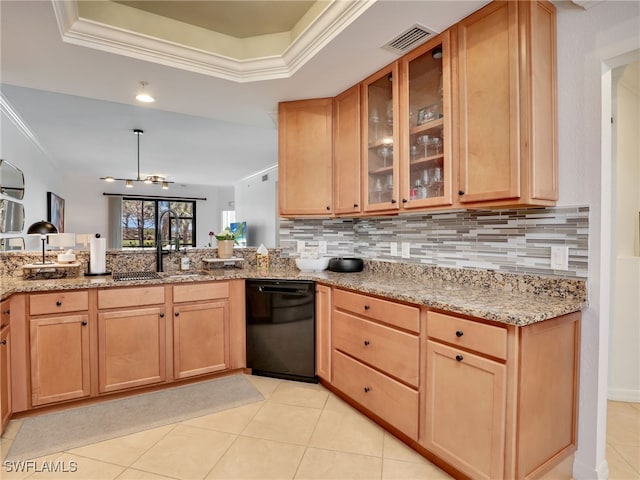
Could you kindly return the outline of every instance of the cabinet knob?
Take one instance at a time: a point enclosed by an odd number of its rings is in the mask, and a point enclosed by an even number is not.
[[[465,194],[464,190],[459,190],[458,192],[458,196],[459,195],[461,196]]]
[[[403,198],[402,201],[403,204],[407,203],[409,201],[405,198]]]
[[[368,340],[364,340],[364,346],[368,346],[370,343]]]
[[[464,333],[462,332],[464,331],[459,330],[457,331],[456,332],[456,336],[458,337],[462,337]]]
[[[58,300],[57,302],[56,300],[56,306],[58,306],[58,307],[62,305],[62,301]]]
[[[371,307],[367,304],[365,304],[364,307],[365,310],[369,310],[370,308]]]
[[[330,206],[326,206],[326,210],[329,211],[330,211],[331,207],[330,209]]]
[[[85,326],[89,323],[86,321],[87,320],[81,322],[82,327],[83,326]]]
[[[367,393],[371,390],[370,387],[364,387],[364,392]]]
[[[6,340],[2,340],[1,342],[0,340],[0,345],[6,345],[7,343],[7,341]]]
[[[391,199],[390,203],[394,204],[398,202],[394,199]]]
[[[354,203],[353,206],[353,208],[357,208],[360,206],[356,203]]]
[[[456,355],[455,359],[459,362],[463,360],[464,357],[462,355],[458,354],[459,355]]]
[[[179,312],[175,312],[175,314],[173,314],[177,317],[181,314]]]
[[[2,312],[3,315],[8,315],[10,314],[10,310],[8,309],[3,311]]]
[[[164,318],[165,316],[165,314],[164,313],[160,313],[160,318]]]

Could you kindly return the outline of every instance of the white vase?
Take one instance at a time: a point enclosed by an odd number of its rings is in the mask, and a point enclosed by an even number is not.
[[[218,253],[218,257],[224,259],[231,258],[233,255],[234,240],[218,240],[217,243]]]

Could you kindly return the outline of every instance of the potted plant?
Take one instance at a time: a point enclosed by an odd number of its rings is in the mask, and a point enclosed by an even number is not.
[[[238,232],[232,232],[229,227],[226,228],[217,234],[213,233],[217,241],[218,255],[219,258],[231,258],[233,255],[233,248],[234,244],[237,244],[237,240]]]

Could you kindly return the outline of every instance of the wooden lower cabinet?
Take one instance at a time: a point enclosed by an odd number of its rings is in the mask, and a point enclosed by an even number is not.
[[[90,367],[89,316],[84,314],[31,318],[30,323],[31,391],[31,402],[33,406],[37,406],[60,401],[82,398],[90,395]]]
[[[149,307],[151,308],[125,309],[98,314],[98,348],[99,392],[103,393],[162,382],[166,379],[165,366],[166,353],[165,348],[165,328],[164,309],[160,307]]]
[[[503,478],[504,468],[506,381],[506,365],[476,354],[433,341],[427,341],[426,382],[424,389],[426,400],[424,411],[425,430],[422,442],[425,448],[473,478],[488,479]]]
[[[221,301],[191,305],[182,305],[174,307],[173,328],[174,378],[178,379],[229,369],[229,347],[228,343],[229,319],[229,303],[226,299]]]
[[[10,358],[11,354],[10,328],[8,325],[0,330],[0,436],[8,422],[12,412],[11,405],[11,362]]]
[[[324,285],[316,284],[316,374],[321,378],[327,381],[331,381],[331,321],[331,288]]]

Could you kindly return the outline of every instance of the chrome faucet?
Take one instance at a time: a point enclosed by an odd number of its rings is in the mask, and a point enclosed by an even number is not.
[[[168,213],[169,217],[169,221],[172,214],[175,217],[176,231],[175,239],[176,243],[175,249],[176,253],[179,252],[180,244],[180,233],[179,216],[174,210],[168,209],[161,214],[158,221],[156,243],[156,272],[163,272],[163,255],[164,253],[162,249],[162,227],[164,218]],[[169,244],[169,253],[171,250],[171,244]]]

